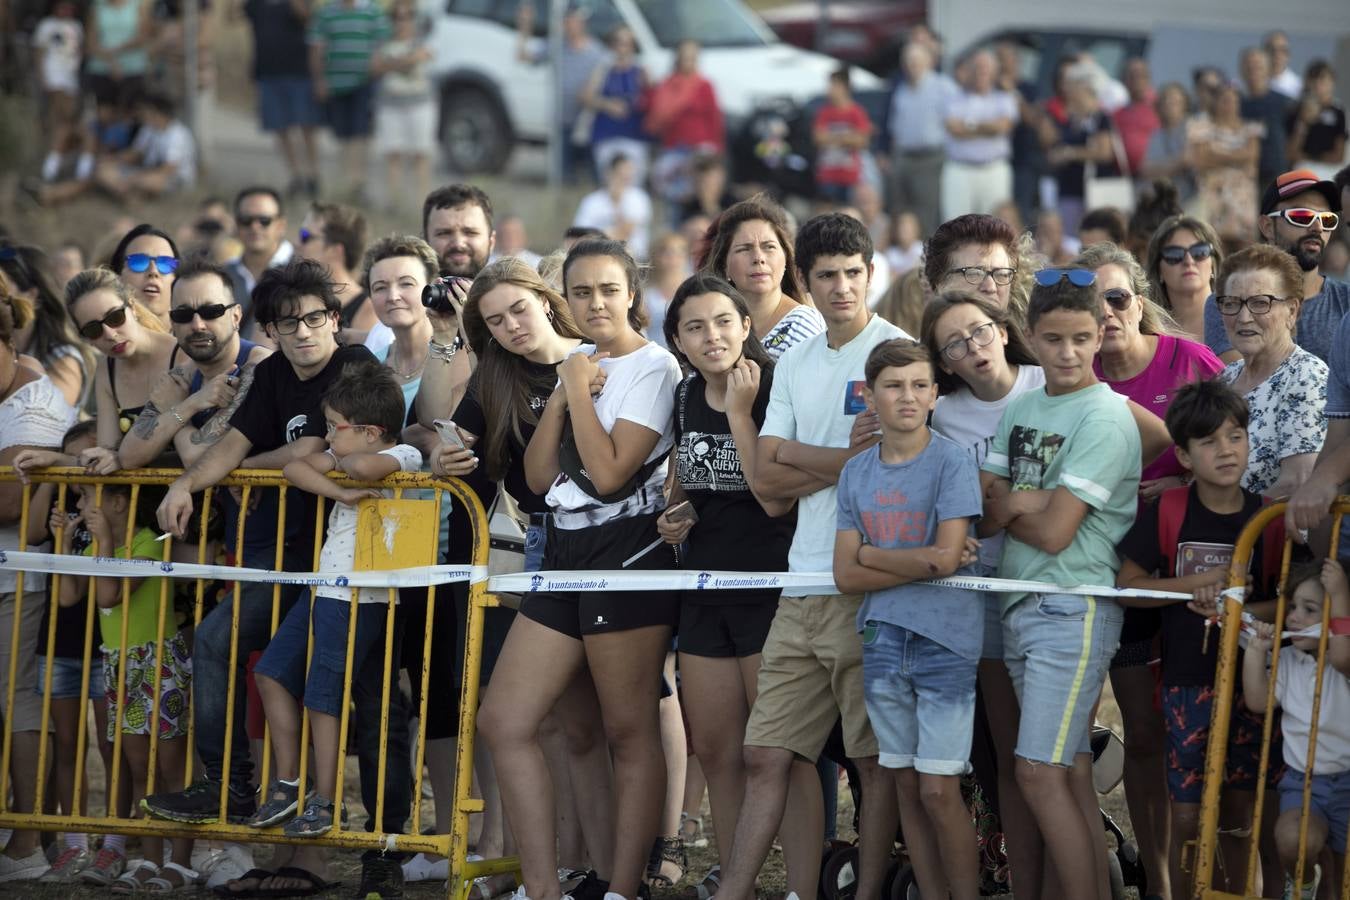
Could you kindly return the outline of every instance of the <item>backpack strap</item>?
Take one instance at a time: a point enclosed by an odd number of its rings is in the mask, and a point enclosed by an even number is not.
[[[1283,550],[1286,539],[1284,516],[1277,516],[1266,526],[1261,539],[1262,574],[1267,584],[1273,586],[1273,591],[1278,589],[1278,583],[1283,557]],[[1262,498],[1263,507],[1272,502],[1269,498]]]
[[[1161,576],[1167,578],[1173,578],[1176,574],[1176,555],[1180,530],[1184,521],[1189,499],[1190,489],[1189,485],[1167,489],[1161,494],[1158,504],[1158,529],[1159,549],[1166,564]]]

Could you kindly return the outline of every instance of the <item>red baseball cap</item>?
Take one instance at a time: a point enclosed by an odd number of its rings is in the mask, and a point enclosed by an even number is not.
[[[1314,191],[1320,194],[1327,200],[1330,210],[1339,213],[1341,209],[1340,192],[1333,182],[1320,179],[1316,173],[1306,169],[1298,169],[1281,174],[1266,187],[1263,195],[1260,212],[1264,214],[1273,212],[1279,202],[1309,191]]]

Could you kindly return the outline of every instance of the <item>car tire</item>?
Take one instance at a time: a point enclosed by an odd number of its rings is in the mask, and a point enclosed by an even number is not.
[[[443,88],[441,106],[441,144],[444,149],[447,163],[453,172],[465,174],[495,174],[502,171],[509,160],[514,140],[504,111],[497,100],[479,87],[452,84]]]

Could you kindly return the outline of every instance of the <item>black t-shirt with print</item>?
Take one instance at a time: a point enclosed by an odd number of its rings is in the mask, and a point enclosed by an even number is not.
[[[544,494],[536,494],[529,489],[524,472],[524,456],[527,445],[535,430],[535,423],[521,422],[520,427],[521,439],[517,439],[513,430],[508,430],[508,465],[503,481],[506,490],[516,501],[521,511],[528,514],[548,512]],[[537,418],[541,415],[549,397],[557,384],[556,364],[542,364],[522,359],[521,364],[525,367],[529,388],[529,403]],[[480,441],[485,437],[488,426],[478,395],[478,375],[476,371],[471,378],[464,397],[454,413],[453,421],[464,430],[479,437]],[[479,453],[481,458],[485,449],[480,444]]]
[[[677,387],[674,458],[678,480],[699,516],[689,536],[687,552],[681,563],[685,569],[785,572],[788,554],[796,523],[796,509],[781,517],[769,517],[749,489],[726,414],[710,408],[705,397],[706,382],[696,372]],[[689,599],[701,602],[763,602],[764,592],[752,591],[689,591]],[[764,372],[751,415],[757,427],[762,427],[771,390],[772,370]]]
[[[253,382],[243,402],[229,423],[251,442],[250,456],[278,449],[302,437],[326,437],[326,424],[322,410],[322,397],[348,364],[375,362],[375,357],[363,346],[339,346],[326,366],[311,378],[301,380],[282,352],[275,353],[257,364]],[[314,495],[292,489],[288,494],[286,541],[288,550],[294,551],[307,567],[312,563],[315,505]],[[273,490],[260,492],[258,507],[249,515],[245,533],[245,555],[272,548],[278,498]],[[227,518],[227,533],[233,541],[234,527]]]
[[[1138,518],[1119,547],[1119,554],[1149,572],[1159,571],[1159,577],[1175,577],[1228,567],[1235,541],[1245,525],[1262,507],[1260,495],[1243,490],[1244,503],[1240,513],[1218,514],[1204,506],[1192,484],[1189,493],[1185,515],[1177,534],[1176,570],[1169,572],[1162,571],[1166,564],[1159,539],[1159,504],[1152,504]],[[1218,628],[1212,629],[1206,647],[1204,618],[1190,610],[1184,600],[1161,607],[1162,681],[1169,686],[1213,686],[1221,642]],[[1253,551],[1251,570],[1256,596],[1267,596],[1261,540]]]

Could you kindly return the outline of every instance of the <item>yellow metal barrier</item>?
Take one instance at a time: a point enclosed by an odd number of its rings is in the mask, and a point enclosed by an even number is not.
[[[13,747],[13,715],[19,654],[34,649],[20,646],[20,621],[25,602],[24,573],[18,572],[7,696],[0,699],[4,713],[3,741],[0,745],[0,828],[63,831],[311,845],[357,850],[427,852],[449,857],[449,897],[465,900],[476,877],[519,870],[515,858],[467,862],[469,815],[483,810],[483,802],[470,797],[484,611],[499,604],[481,579],[470,584],[461,696],[453,815],[450,834],[420,834],[423,770],[436,587],[429,585],[422,662],[419,720],[412,775],[409,832],[393,834],[377,830],[383,820],[391,683],[399,669],[393,641],[396,588],[389,587],[381,694],[379,758],[375,808],[367,810],[377,831],[348,831],[335,813],[334,829],[321,838],[285,837],[279,827],[257,829],[226,821],[232,733],[236,691],[238,652],[241,582],[234,580],[219,822],[191,826],[161,819],[116,817],[123,732],[120,720],[113,728],[112,759],[106,783],[107,815],[80,815],[88,739],[88,709],[79,716],[72,808],[57,815],[43,813],[46,778],[37,778],[35,812],[16,812],[8,808],[9,770]],[[374,501],[376,515],[394,510],[406,491],[431,496],[432,514],[407,516],[417,539],[430,530],[430,547],[423,546],[416,564],[438,559],[440,509],[446,493],[459,503],[455,515],[470,515],[473,535],[470,565],[487,569],[489,546],[487,518],[477,495],[459,479],[439,479],[421,473],[397,473],[374,485],[394,491],[394,501]],[[39,491],[51,491],[51,502],[64,510],[70,486],[92,487],[98,504],[106,485],[131,486],[125,553],[130,554],[137,502],[142,486],[171,484],[181,469],[142,469],[96,477],[77,467],[31,471],[21,499],[20,550],[26,549],[29,526]],[[241,565],[246,513],[257,491],[288,486],[278,471],[237,470],[196,501],[197,538],[193,562],[208,563],[208,517],[214,490],[235,489],[241,512],[236,529],[236,565]],[[50,575],[47,633],[42,641],[46,663],[39,734],[50,733],[53,671],[61,574]],[[343,796],[356,615],[350,616],[339,740],[336,798]],[[369,546],[359,548],[355,570],[408,567],[407,545],[395,540],[382,552]],[[93,650],[95,581],[91,577],[84,620],[81,685],[87,684]],[[168,577],[161,580],[155,641],[157,666],[163,656],[172,603]],[[147,795],[154,793],[159,744],[160,691],[156,683],[152,701]],[[117,680],[118,717],[126,714],[128,615],[123,615],[118,649],[122,677]],[[282,570],[286,527],[286,491],[279,491],[274,569]],[[315,513],[313,570],[317,570],[326,505],[320,498]],[[192,628],[203,621],[206,582],[196,578]],[[303,714],[299,779],[307,779],[309,716]],[[264,729],[259,782],[264,788],[269,783],[270,734]],[[270,633],[275,633],[281,618],[281,584],[273,584]],[[39,741],[37,772],[47,772],[48,740]],[[190,702],[186,746],[193,747],[196,714]],[[128,610],[131,578],[123,577],[122,610]],[[368,509],[361,509],[358,530],[372,528]],[[173,539],[163,541],[163,561],[173,559]],[[0,467],[0,482],[17,480],[11,467]],[[94,546],[95,556],[111,556],[116,548]],[[307,662],[314,652],[312,631],[307,645]],[[183,787],[192,779],[188,763]]]
[[[1274,696],[1279,658],[1279,639],[1274,643],[1268,685],[1260,761],[1251,824],[1247,832],[1247,861],[1240,894],[1215,887],[1220,834],[1219,817],[1234,696],[1241,677],[1238,658],[1242,602],[1226,595],[1221,601],[1223,621],[1235,627],[1223,627],[1206,758],[1199,836],[1192,861],[1194,869],[1194,897],[1206,900],[1255,900],[1263,896],[1277,896],[1284,885],[1264,886],[1262,893],[1257,890],[1256,875],[1260,860],[1260,837],[1275,716],[1268,713],[1275,708]],[[1265,507],[1246,524],[1235,546],[1229,570],[1229,588],[1242,588],[1247,582],[1246,574],[1257,542],[1270,522],[1285,514],[1285,502],[1276,502]],[[1311,772],[1315,755],[1323,679],[1341,675],[1326,672],[1328,644],[1331,633],[1331,604],[1324,599],[1317,655],[1317,669],[1306,772]],[[1295,897],[1302,886],[1313,882],[1303,863],[1307,846],[1312,780],[1308,777],[1303,789],[1298,850],[1299,862],[1294,876]],[[1287,538],[1281,559],[1277,605],[1274,625],[1277,635],[1284,630],[1287,599],[1294,586],[1287,585],[1292,543]],[[1333,554],[1338,546],[1343,517],[1350,512],[1350,496],[1341,496],[1332,506],[1333,525],[1329,542]],[[1350,875],[1335,890],[1340,900],[1350,900]],[[1324,870],[1323,879],[1332,879],[1332,873]],[[1342,854],[1350,853],[1349,847],[1338,848]]]

